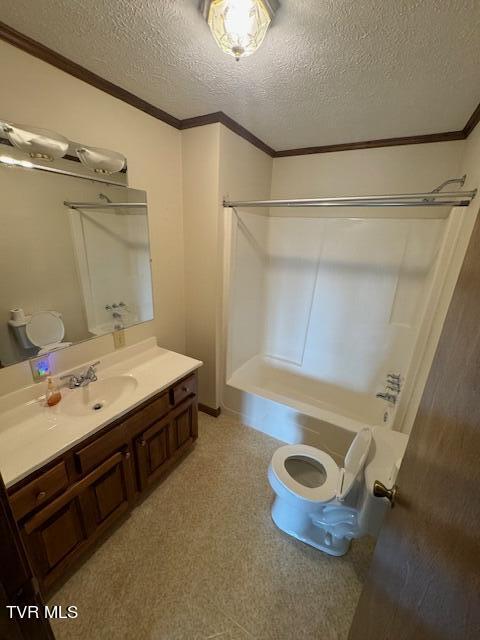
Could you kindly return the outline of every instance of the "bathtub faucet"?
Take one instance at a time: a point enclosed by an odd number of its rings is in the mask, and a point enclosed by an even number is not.
[[[401,376],[398,374],[388,373],[386,377],[386,390],[391,391],[398,394],[401,390]]]
[[[385,393],[380,392],[376,394],[376,397],[384,400],[391,403],[391,404],[395,405],[397,400],[397,395],[392,393],[385,392]]]

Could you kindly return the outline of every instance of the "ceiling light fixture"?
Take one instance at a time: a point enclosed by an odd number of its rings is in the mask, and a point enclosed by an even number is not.
[[[202,12],[219,47],[226,53],[235,57],[237,61],[242,57],[248,56],[256,51],[263,41],[274,14],[278,7],[278,0],[202,0],[200,6]]]

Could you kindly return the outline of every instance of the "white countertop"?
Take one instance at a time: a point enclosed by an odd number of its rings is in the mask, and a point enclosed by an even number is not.
[[[62,388],[62,401],[54,407],[46,407],[45,400],[46,383],[37,384],[4,396],[0,397],[0,471],[7,487],[14,484],[111,422],[200,367],[202,362],[156,346],[155,339],[149,339],[143,342],[103,357],[97,369],[98,380],[120,375],[133,376],[137,382],[136,387],[124,398],[119,399],[99,411],[79,416],[66,415],[62,410],[62,402],[69,394],[82,393],[77,389]],[[86,363],[73,370],[83,370],[91,363]]]

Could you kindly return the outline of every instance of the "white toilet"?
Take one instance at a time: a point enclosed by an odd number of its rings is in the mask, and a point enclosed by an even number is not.
[[[389,488],[394,484],[408,439],[406,435],[381,427],[363,428],[355,437],[345,457],[343,467],[339,466],[329,454],[314,447],[300,444],[283,446],[274,453],[268,471],[269,480],[275,495],[272,507],[272,519],[281,530],[331,555],[342,556],[348,551],[351,540],[367,534],[377,535],[389,503],[386,499],[373,496],[373,484],[376,479]]]
[[[18,321],[10,320],[9,323],[15,334],[17,340],[21,347],[26,350],[38,347],[38,351],[37,355],[43,355],[50,352],[70,346],[72,342],[62,342],[65,334],[65,329],[61,314],[55,311],[41,311],[25,317]]]

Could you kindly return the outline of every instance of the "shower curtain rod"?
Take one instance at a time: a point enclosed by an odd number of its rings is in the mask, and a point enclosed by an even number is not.
[[[408,194],[360,196],[344,197],[329,197],[283,200],[224,201],[222,205],[226,208],[275,207],[387,207],[391,206],[404,207],[449,206],[468,207],[477,193],[477,189],[470,191],[446,192],[435,192]]]
[[[76,210],[77,209],[94,209],[117,208],[122,208],[120,207],[129,208],[145,208],[147,205],[147,203],[139,203],[105,202],[106,203],[98,202],[74,202],[64,201],[64,205],[69,208]]]

